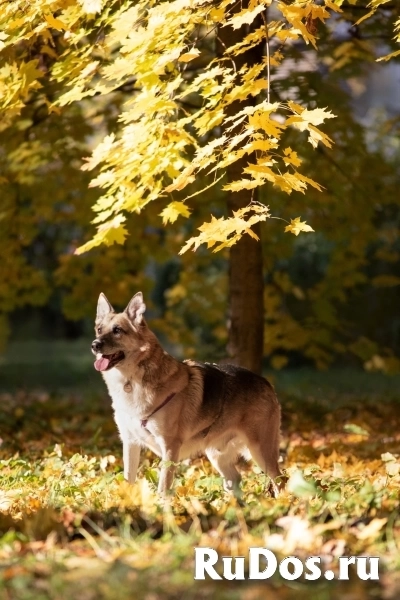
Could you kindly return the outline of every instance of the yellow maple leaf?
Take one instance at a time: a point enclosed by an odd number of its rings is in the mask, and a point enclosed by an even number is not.
[[[294,113],[301,114],[305,109],[304,107],[290,100],[287,103],[287,104],[292,111]]]
[[[189,62],[194,59],[198,57],[200,55],[200,51],[196,48],[194,48],[187,52],[181,55],[178,59],[179,62]]]
[[[288,106],[295,114],[287,118],[286,122],[286,126],[291,125],[300,130],[301,131],[307,131],[310,133],[308,140],[314,147],[317,147],[319,141],[329,147],[333,144],[332,140],[315,126],[323,123],[327,118],[336,118],[331,112],[326,109],[320,108],[309,110],[289,101]]]
[[[52,15],[51,14],[49,15],[45,15],[45,19],[48,25],[52,28],[60,31],[63,30],[67,30],[68,28],[62,21],[56,18]]]
[[[1,50],[7,45],[3,42],[10,36],[4,32],[0,32],[0,50]]]
[[[79,255],[93,248],[102,244],[109,246],[115,243],[119,244],[123,244],[128,234],[128,232],[123,224],[126,219],[123,215],[118,215],[111,220],[99,226],[96,235],[86,243],[75,250],[74,254]]]
[[[186,218],[190,217],[190,209],[182,202],[174,201],[169,204],[166,208],[164,208],[160,215],[163,219],[163,224],[165,225],[169,222],[174,223],[180,215]]]
[[[291,164],[295,166],[299,166],[302,162],[295,151],[294,151],[289,147],[284,150],[284,155],[285,155],[283,159],[286,165],[287,165]]]
[[[309,11],[309,7],[305,6],[286,5],[286,3],[280,2],[277,7],[283,15],[288,22],[292,27],[293,31],[297,34],[300,33],[307,45],[310,42],[316,49],[316,41],[315,36],[311,34],[308,30],[306,26],[302,20],[307,18]]]
[[[265,112],[261,113],[257,113],[249,116],[249,125],[257,129],[261,129],[265,131],[268,135],[279,139],[284,128],[284,126],[277,121],[271,118],[269,112]]]
[[[336,2],[336,4],[331,0],[325,0],[325,5],[331,9],[332,10],[339,13],[342,12],[339,2]]]
[[[306,109],[302,109],[301,114],[291,117],[286,120],[286,125],[293,124],[302,131],[308,129],[310,125],[316,126],[324,122],[328,118],[336,118],[331,112],[326,109],[322,108],[318,108],[312,110]],[[294,112],[297,112],[296,107],[298,106],[293,103],[288,103],[293,110],[294,107]]]
[[[165,188],[165,192],[169,193],[176,190],[181,190],[195,180],[195,176],[192,174],[194,170],[194,165],[189,165],[184,171],[180,173],[173,183]]]
[[[95,14],[101,11],[102,7],[102,0],[78,0],[86,14]]]
[[[195,251],[203,243],[207,245],[207,248],[213,248],[213,252],[217,252],[224,248],[232,247],[245,233],[249,235],[258,241],[258,237],[251,228],[255,223],[266,220],[270,215],[269,210],[267,206],[251,204],[233,213],[234,217],[226,218],[222,217],[218,219],[211,215],[211,222],[206,222],[197,229],[201,232],[198,236],[189,239],[179,252],[181,255],[191,248]]]
[[[377,62],[384,61],[382,60],[387,61],[399,55],[400,55],[400,50],[398,50],[394,52],[387,55],[381,57],[377,59]]]
[[[221,22],[225,15],[225,11],[224,8],[219,7],[221,8],[214,8],[210,11],[209,16],[213,22]]]
[[[38,68],[39,60],[35,59],[25,63],[22,63],[19,70],[23,83],[25,89],[29,86],[33,85],[37,87],[41,87],[37,79],[43,77],[43,72]]]
[[[241,11],[236,15],[231,18],[228,22],[222,26],[230,25],[233,29],[237,29],[241,27],[245,24],[249,25],[256,19],[257,15],[266,9],[265,4],[261,4],[257,6],[252,10],[246,8]]]
[[[307,221],[301,222],[300,217],[291,220],[291,224],[285,227],[285,232],[290,232],[297,236],[298,236],[300,232],[312,232],[314,231],[311,226],[307,225],[306,222]]]
[[[229,184],[224,185],[222,189],[225,191],[237,192],[244,189],[248,189],[249,190],[258,187],[264,183],[264,181],[260,176],[256,179],[248,179],[244,178],[240,180],[235,181]]]
[[[309,129],[309,134],[308,140],[312,145],[315,149],[318,145],[319,140],[328,147],[332,147],[333,141],[332,139],[316,127],[310,124]]]
[[[296,172],[296,175],[300,180],[305,182],[305,183],[310,185],[319,191],[322,191],[324,188],[316,182],[313,180],[305,176],[300,173]]]

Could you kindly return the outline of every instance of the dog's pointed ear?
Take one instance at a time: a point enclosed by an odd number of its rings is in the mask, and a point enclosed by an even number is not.
[[[96,318],[97,320],[101,320],[105,316],[111,312],[115,312],[112,306],[109,302],[106,297],[103,293],[100,293],[98,301]]]
[[[126,307],[125,312],[128,316],[132,323],[138,325],[142,322],[143,318],[143,314],[146,310],[146,306],[143,301],[143,297],[142,292],[137,292],[132,298]]]

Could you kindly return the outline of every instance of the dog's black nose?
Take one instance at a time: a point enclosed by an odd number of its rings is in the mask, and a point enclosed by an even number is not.
[[[100,351],[103,345],[103,342],[99,340],[95,339],[92,343],[92,345],[91,346],[93,351],[98,352]]]

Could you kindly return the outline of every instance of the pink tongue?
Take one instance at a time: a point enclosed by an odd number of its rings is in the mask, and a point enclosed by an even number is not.
[[[95,369],[98,371],[102,371],[106,370],[109,365],[110,361],[109,357],[103,356],[102,357],[96,360],[94,364]]]

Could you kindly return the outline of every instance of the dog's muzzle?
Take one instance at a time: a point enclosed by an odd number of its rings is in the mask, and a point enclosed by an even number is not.
[[[100,340],[96,339],[92,342],[91,346],[92,352],[95,354],[101,352],[102,346],[103,348],[103,342]]]
[[[91,347],[92,353],[96,356],[96,360],[94,364],[96,370],[101,371],[105,371],[111,369],[125,358],[125,355],[123,351],[119,350],[115,352],[107,354],[103,354],[104,343],[102,340],[96,339],[92,342]]]

